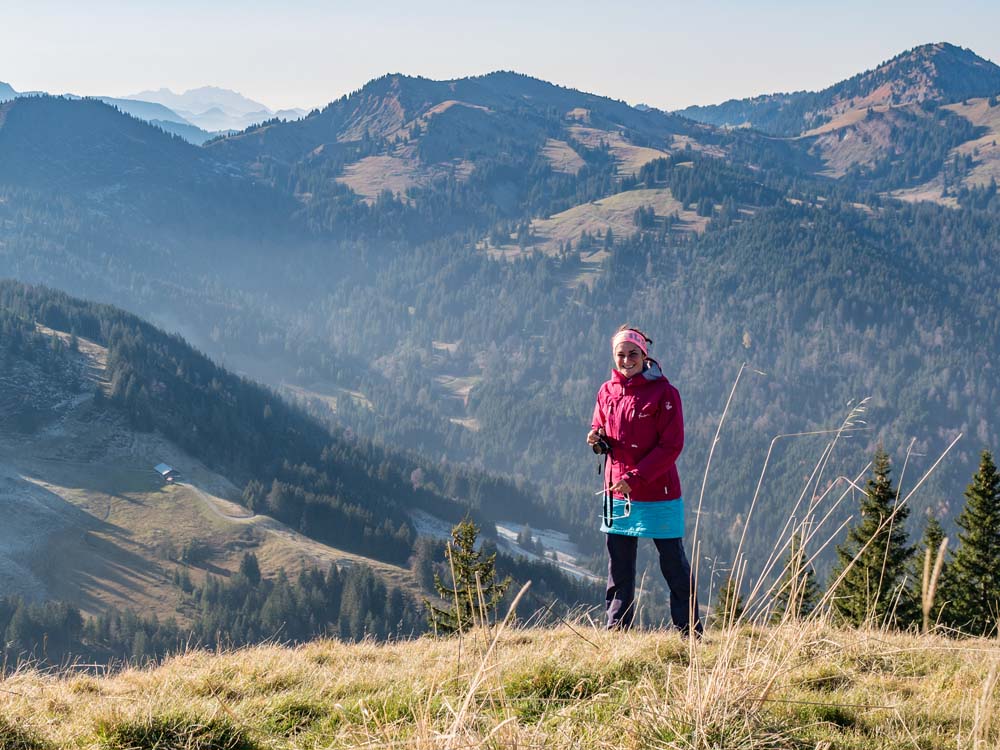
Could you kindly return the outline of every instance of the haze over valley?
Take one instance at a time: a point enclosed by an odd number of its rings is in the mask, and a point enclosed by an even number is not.
[[[687,435],[679,470],[691,509],[700,504],[699,537],[706,593],[730,569],[754,495],[759,503],[745,540],[751,560],[765,559],[800,496],[812,498],[862,475],[877,446],[885,446],[906,493],[960,439],[912,498],[908,531],[915,540],[931,516],[951,530],[982,450],[1000,445],[996,258],[1000,239],[1000,67],[967,49],[944,42],[918,46],[820,91],[763,95],[667,112],[582,92],[509,70],[445,81],[386,74],[312,111],[278,111],[224,89],[151,89],[117,99],[22,95],[0,83],[0,278],[0,381],[0,503],[16,522],[0,535],[1,595],[68,602],[89,615],[130,607],[193,626],[208,612],[208,590],[246,576],[250,552],[264,577],[307,591],[353,591],[354,604],[336,610],[338,636],[420,632],[444,533],[467,514],[479,523],[504,572],[536,584],[534,604],[559,611],[600,600],[599,478],[585,440],[596,390],[609,371],[608,339],[624,321],[639,326],[655,341],[651,352],[683,396]],[[781,439],[761,471],[774,437],[834,430],[853,419],[817,474],[830,434]],[[660,582],[651,584],[649,623],[666,617]],[[181,469],[182,483],[167,486],[151,468],[162,461]],[[360,597],[381,602],[371,623],[353,616]],[[857,510],[850,497],[831,511],[831,530]],[[731,391],[732,395],[701,498],[706,462]],[[241,621],[240,643],[269,636]],[[816,559],[821,575],[834,563],[829,548]],[[344,580],[322,579],[333,562]]]

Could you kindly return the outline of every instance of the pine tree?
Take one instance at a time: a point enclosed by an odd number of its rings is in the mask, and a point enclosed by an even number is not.
[[[990,452],[985,450],[981,456],[980,468],[965,492],[966,505],[956,522],[959,528],[958,543],[949,573],[949,593],[952,600],[946,612],[949,622],[964,631],[974,635],[991,635],[996,631],[1000,608],[1000,478]]]
[[[808,564],[800,533],[795,533],[792,537],[787,555],[784,562],[782,575],[778,585],[772,612],[772,622],[778,622],[787,617],[794,619],[807,617],[814,609],[820,597],[815,570]]]
[[[874,457],[873,473],[867,484],[865,494],[861,499],[861,518],[858,525],[850,529],[846,543],[837,547],[838,562],[831,578],[834,583],[843,575],[833,597],[833,603],[838,613],[849,623],[859,625],[873,618],[876,623],[906,624],[915,618],[911,596],[900,596],[901,586],[905,583],[907,566],[914,549],[908,545],[904,525],[909,512],[907,506],[897,507],[897,494],[892,484],[890,459],[880,445]]]
[[[510,577],[498,582],[496,578],[495,563],[496,553],[487,556],[475,549],[479,528],[471,521],[460,522],[452,531],[452,540],[446,548],[446,560],[452,575],[453,587],[448,587],[435,573],[435,587],[440,598],[450,606],[446,609],[437,607],[425,600],[428,611],[429,623],[436,633],[447,634],[463,631],[487,618],[503,597],[511,582]]]
[[[416,541],[410,563],[410,568],[423,591],[434,592],[435,581],[433,556],[434,552],[434,543],[430,538],[422,537]]]
[[[247,552],[242,559],[239,568],[239,572],[253,588],[261,582],[261,572],[258,560],[255,554],[251,552]]]

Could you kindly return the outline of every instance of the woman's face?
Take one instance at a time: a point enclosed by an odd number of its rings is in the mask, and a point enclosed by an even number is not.
[[[613,354],[615,367],[624,377],[631,377],[641,372],[644,364],[645,358],[642,352],[636,344],[626,341],[618,344],[615,348]]]

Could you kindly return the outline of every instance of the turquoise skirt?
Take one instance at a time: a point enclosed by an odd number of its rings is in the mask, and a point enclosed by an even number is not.
[[[630,513],[626,516],[626,502],[616,497],[613,501],[612,523],[610,527],[602,521],[601,532],[645,538],[664,539],[680,538],[684,536],[684,498],[660,501],[630,502]]]

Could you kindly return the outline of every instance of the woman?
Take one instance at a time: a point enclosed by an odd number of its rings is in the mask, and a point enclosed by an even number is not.
[[[606,513],[602,531],[606,533],[609,564],[607,591],[607,628],[628,630],[633,620],[638,537],[652,538],[658,551],[660,568],[670,590],[671,617],[675,626],[687,634],[693,625],[696,634],[702,632],[696,599],[692,594],[690,566],[683,547],[684,511],[680,482],[675,462],[682,450],[684,438],[683,418],[679,394],[662,373],[659,364],[648,356],[648,346],[653,342],[640,331],[627,325],[621,327],[612,339],[613,369],[611,378],[600,387],[587,442],[598,451],[608,450],[605,485],[613,500],[610,514]]]

